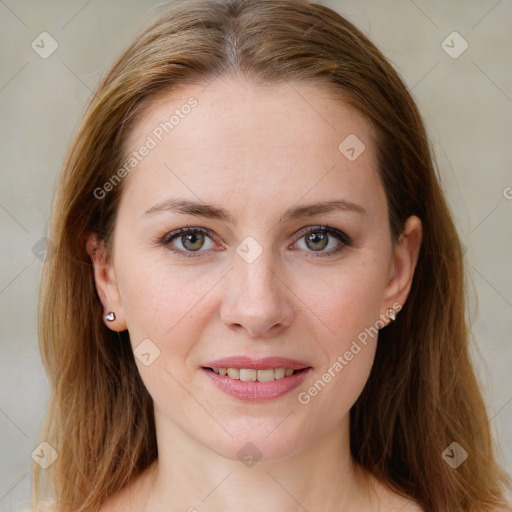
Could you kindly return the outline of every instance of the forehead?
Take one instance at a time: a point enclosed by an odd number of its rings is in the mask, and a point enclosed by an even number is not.
[[[145,113],[134,125],[128,143],[128,155],[145,145],[152,146],[129,175],[125,185],[131,195],[134,187],[141,193],[149,193],[156,199],[159,193],[178,185],[182,188],[185,183],[193,184],[192,192],[223,191],[227,194],[234,191],[238,184],[245,184],[245,192],[257,196],[271,193],[303,195],[310,188],[313,195],[341,183],[370,191],[368,182],[378,179],[377,167],[374,153],[373,131],[365,118],[335,95],[326,85],[297,82],[266,85],[258,85],[241,78],[224,77],[208,84],[183,86],[152,101]],[[323,180],[322,187],[315,184]]]
[[[241,77],[226,77],[203,84],[182,85],[151,100],[144,110],[144,114],[135,123],[128,140],[128,148],[134,149],[150,135],[158,145],[172,144],[172,140],[181,145],[194,145],[195,149],[214,147],[219,152],[235,144],[255,145],[264,143],[269,147],[277,147],[282,151],[286,149],[287,144],[307,140],[308,144],[302,147],[290,147],[297,154],[307,152],[308,148],[315,150],[324,148],[328,150],[338,149],[339,144],[349,135],[358,135],[368,146],[373,133],[367,119],[341,99],[345,96],[341,91],[322,83],[290,82],[259,85]],[[200,134],[203,138],[204,146],[196,139]]]

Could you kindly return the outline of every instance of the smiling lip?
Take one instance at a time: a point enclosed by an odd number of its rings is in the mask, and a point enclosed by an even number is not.
[[[290,358],[272,357],[268,357],[255,360],[245,356],[233,356],[235,357],[223,358],[207,363],[202,367],[209,368],[243,368],[261,370],[265,369],[282,367],[287,368],[292,368],[298,370],[310,367],[311,365]]]
[[[256,360],[243,356],[224,358],[210,362],[201,368],[202,372],[222,391],[235,398],[247,401],[266,401],[278,398],[301,384],[311,369],[310,365],[293,359],[277,357],[269,357]],[[232,378],[214,373],[213,368],[231,368],[260,370],[280,368],[285,368],[297,370],[293,375],[268,382],[257,382],[237,380]]]

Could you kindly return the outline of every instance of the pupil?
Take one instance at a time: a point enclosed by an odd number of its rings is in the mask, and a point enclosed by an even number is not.
[[[184,246],[185,247],[190,250],[196,250],[200,249],[204,240],[204,236],[201,234],[195,233],[191,233],[193,234],[184,235],[182,238],[182,242]],[[192,244],[192,247],[189,245]]]
[[[320,247],[317,246],[316,248],[312,247],[310,247],[314,250],[321,249],[325,248],[327,244],[327,238],[328,240],[327,234],[324,233],[320,234],[316,233],[312,233],[307,237],[308,245],[309,246],[309,242],[316,244],[320,243]]]

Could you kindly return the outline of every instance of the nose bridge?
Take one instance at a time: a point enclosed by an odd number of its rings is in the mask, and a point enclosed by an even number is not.
[[[235,275],[237,280],[240,284],[239,294],[238,299],[247,305],[254,303],[260,308],[265,307],[269,310],[272,303],[275,307],[280,294],[278,289],[279,283],[275,270],[276,266],[275,258],[270,247],[262,248],[259,250],[255,247],[254,242],[249,241],[241,244],[237,249],[238,256],[235,265]],[[245,253],[242,252],[249,246],[249,251]]]
[[[236,249],[233,272],[231,272],[232,299],[230,303],[223,305],[222,319],[227,324],[241,326],[245,328],[251,336],[265,336],[268,331],[276,326],[284,327],[290,324],[293,312],[286,289],[278,273],[280,266],[271,247],[261,245],[254,238],[248,237]]]
[[[263,234],[258,236],[258,240],[252,236],[245,237],[236,248],[237,256],[234,263],[235,269],[235,273],[250,286],[260,284],[260,286],[272,286],[272,282],[275,277],[275,269],[279,267],[279,262],[273,250],[271,237]]]
[[[277,279],[275,271],[272,269],[277,266],[272,261],[272,256],[265,257],[261,254],[255,261],[248,263],[244,260],[240,258],[235,267],[237,274],[244,289],[241,290],[244,297],[257,299],[263,297],[273,301],[278,292],[277,287]]]

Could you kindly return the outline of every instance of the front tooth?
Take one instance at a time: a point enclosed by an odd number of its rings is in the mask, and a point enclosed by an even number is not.
[[[266,382],[273,381],[275,378],[275,373],[274,369],[267,369],[263,370],[258,370],[257,373],[257,380],[260,382]]]
[[[294,371],[293,369],[286,369],[285,372],[285,376],[289,376],[293,375]]]
[[[255,382],[257,379],[257,370],[253,369],[240,369],[239,373],[239,377],[241,381],[250,381]]]
[[[219,372],[218,373],[222,376],[226,376],[227,372],[227,369],[225,368],[218,368]]]
[[[281,379],[285,377],[285,368],[278,368],[274,370],[276,380]]]
[[[227,368],[227,376],[234,379],[240,379],[240,370],[237,368]]]

